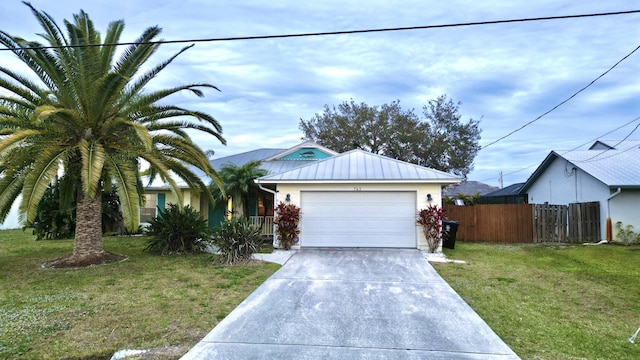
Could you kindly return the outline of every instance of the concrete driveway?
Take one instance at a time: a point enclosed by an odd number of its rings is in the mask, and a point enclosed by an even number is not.
[[[418,250],[303,249],[294,254],[284,266],[274,274],[223,320],[199,343],[182,359],[454,359],[519,359],[516,355],[454,291],[435,271]]]

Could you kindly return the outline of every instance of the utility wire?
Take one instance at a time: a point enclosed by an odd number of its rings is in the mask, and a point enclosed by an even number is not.
[[[571,152],[576,150],[584,146],[600,139],[611,134],[612,133],[625,127],[639,120],[640,120],[640,117],[636,117],[636,118],[610,131],[593,139],[589,141],[579,145],[572,149],[564,152],[560,155],[564,155]],[[624,138],[626,140],[635,130],[635,129],[630,132],[631,133]],[[620,144],[623,141],[619,141],[614,147]],[[637,130],[637,125],[636,128]]]
[[[640,120],[640,117],[636,117],[636,118],[608,132],[588,141],[577,146],[569,150],[560,153],[560,155],[565,155],[578,149],[588,144],[590,144],[623,128],[639,120]],[[539,163],[535,163],[523,168],[505,174],[504,173],[502,177],[512,175],[517,173],[540,165]],[[618,145],[628,138],[634,132],[640,127],[639,123],[623,140],[618,142],[614,147]],[[479,181],[484,182],[489,181],[497,178],[496,176]]]
[[[473,26],[542,21],[583,18],[631,14],[640,13],[640,10],[628,10],[624,11],[570,15],[526,18],[472,22],[432,25],[368,29],[337,31],[320,32],[289,34],[254,36],[226,37],[222,38],[185,39],[175,40],[163,40],[147,42],[125,42],[119,43],[97,44],[68,45],[56,46],[36,46],[16,48],[0,48],[0,51],[47,49],[104,46],[138,45],[147,44],[164,44],[231,41],[257,40],[286,38],[328,36],[352,34],[401,31],[434,29]]]
[[[585,160],[572,160],[572,161],[577,163],[598,161],[611,158],[620,155],[629,151],[638,149],[638,147],[636,146],[632,146],[628,148],[627,149],[616,152],[606,157],[601,158],[594,160],[592,158]],[[599,153],[601,154],[595,155],[598,156],[603,153]],[[638,127],[637,125],[636,130]]]
[[[619,153],[617,153],[607,157],[594,160],[597,157],[612,149],[606,149],[599,153],[587,159],[583,160],[576,160],[576,162],[583,162],[598,161],[600,160],[609,158],[616,155],[627,151],[633,148],[632,146],[631,148],[627,149],[626,150]],[[614,149],[627,139],[640,127],[640,122],[627,136],[611,147],[614,148]]]
[[[497,139],[482,147],[484,149],[499,142],[521,130],[539,120],[543,117],[555,110],[569,101],[588,88],[592,85],[597,81],[606,75],[621,63],[633,54],[640,49],[640,46],[637,46],[636,48],[626,55],[607,70],[578,91],[574,93],[566,99],[555,106],[541,115],[503,136]]]

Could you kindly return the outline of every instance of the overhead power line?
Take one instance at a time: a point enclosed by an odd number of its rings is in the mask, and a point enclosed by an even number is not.
[[[21,47],[22,50],[66,48],[98,46],[115,46],[128,45],[151,44],[165,44],[186,43],[209,42],[256,40],[305,37],[328,36],[351,34],[403,31],[447,28],[515,23],[583,18],[631,14],[640,13],[640,10],[628,10],[624,11],[583,14],[540,17],[485,21],[419,26],[400,27],[369,29],[352,30],[319,32],[288,34],[270,35],[248,36],[213,38],[189,39],[167,40],[163,40],[147,42],[127,42],[103,44],[84,44],[80,45],[46,46]],[[0,51],[4,51],[19,50],[13,48],[0,48]]]
[[[640,117],[636,117],[636,118],[612,130],[593,139],[589,141],[579,145],[578,146],[564,152],[560,155],[564,155],[573,151],[575,151],[583,146],[587,145],[592,143],[621,129],[639,120],[640,120]],[[636,130],[634,129],[623,140],[619,142],[614,147],[618,145],[623,141],[627,139],[627,138]]]
[[[630,133],[621,140],[616,143],[616,144],[611,147],[614,148],[614,149],[627,139],[640,127],[640,122]],[[610,149],[605,149],[599,153],[585,160],[577,161],[580,162],[586,162],[595,161],[597,160],[593,160],[608,151]],[[598,160],[606,159],[616,155],[616,154],[603,158],[597,159]],[[625,152],[630,149],[626,149],[628,150],[622,151]]]
[[[566,99],[534,119],[528,122],[516,129],[482,147],[483,150],[492,145],[493,145],[518,132],[530,125],[539,120],[543,117],[552,112],[572,99],[585,90],[591,86],[597,81],[606,75],[621,63],[633,54],[640,49],[640,46],[638,46],[618,61],[616,63],[585,86],[574,93]]]
[[[631,124],[640,120],[640,117],[636,117],[636,118],[603,134],[596,137],[573,148],[569,150],[563,151],[559,154],[563,156],[569,153],[577,150],[585,145],[592,144],[596,141],[617,131]],[[541,163],[535,163],[520,169],[503,174],[502,175],[503,177],[515,174],[528,169],[539,166]],[[630,137],[640,126],[639,123],[625,138],[617,143],[614,147],[618,146],[622,142]],[[498,178],[498,176],[494,176],[483,180],[479,180],[482,182],[493,180]]]

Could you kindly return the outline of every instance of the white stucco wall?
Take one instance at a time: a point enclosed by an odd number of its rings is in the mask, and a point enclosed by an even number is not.
[[[3,223],[0,223],[0,229],[17,229],[22,227],[19,220],[19,212],[18,210],[21,199],[20,195],[13,204],[9,213]]]
[[[352,191],[409,191],[416,192],[416,212],[420,209],[425,208],[429,203],[427,199],[427,194],[431,194],[433,200],[429,204],[436,204],[441,206],[442,202],[441,191],[442,184],[412,184],[393,183],[389,184],[282,184],[278,185],[275,202],[276,206],[279,202],[285,202],[286,194],[290,195],[290,202],[301,207],[302,216],[304,216],[304,208],[300,205],[301,191],[343,191],[347,192]],[[427,249],[427,244],[421,228],[416,225],[416,236],[420,249]],[[302,233],[305,229],[300,229]]]
[[[636,234],[640,233],[640,189],[621,189],[621,193],[617,195],[610,200],[611,217],[612,221],[613,237],[615,241],[617,233],[615,224],[619,221],[623,223],[623,228],[629,225],[633,225],[633,230]]]
[[[616,235],[615,226],[616,221],[621,221],[626,224],[632,224],[640,233],[640,190],[625,190],[619,195],[612,199],[610,204],[611,214],[609,212],[608,199],[615,190],[579,169],[574,169],[572,164],[557,157],[546,170],[527,191],[529,204],[542,204],[546,202],[550,204],[565,205],[578,202],[600,202],[601,239],[606,239],[606,218],[611,215],[613,227],[613,239]]]
[[[578,168],[574,168],[572,164],[562,159],[556,158],[546,170],[527,191],[529,203],[534,204],[542,204],[546,202],[550,204],[565,204],[580,202],[600,201],[602,207],[609,194],[609,187]]]

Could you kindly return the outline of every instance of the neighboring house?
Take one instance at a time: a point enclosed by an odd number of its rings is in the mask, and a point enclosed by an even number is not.
[[[461,183],[446,187],[444,191],[444,196],[455,197],[459,194],[467,195],[472,197],[477,194],[483,195],[500,189],[498,187],[489,185],[478,181],[463,181]]]
[[[528,194],[528,202],[532,204],[541,204],[545,203],[565,205],[571,203],[600,202],[601,239],[606,239],[606,221],[610,216],[613,226],[613,239],[616,235],[615,226],[616,222],[622,222],[624,226],[633,225],[635,233],[640,232],[640,175],[640,141],[625,141],[620,143],[615,141],[597,141],[587,151],[551,152],[522,187],[519,194]]]
[[[416,212],[429,204],[441,204],[441,187],[462,181],[457,176],[363,151],[356,150],[340,154],[312,142],[305,142],[289,149],[260,149],[213,160],[212,164],[217,170],[226,163],[241,166],[252,160],[260,160],[268,175],[256,181],[265,192],[257,199],[250,199],[249,214],[253,222],[263,226],[264,233],[272,234],[273,205],[279,202],[289,202],[300,206],[302,214],[298,247],[382,247],[425,248],[426,244],[420,228],[416,224]],[[214,228],[224,219],[228,204],[208,204],[205,197],[188,192],[185,187],[185,203],[196,206],[209,220],[210,227]],[[150,204],[162,208],[176,199],[164,184],[157,184],[146,188],[147,204],[145,208],[151,211]]]
[[[528,199],[526,194],[521,194],[520,191],[524,184],[525,183],[517,183],[506,187],[489,193],[483,194],[480,198],[480,204],[518,204],[527,203]]]
[[[231,165],[242,166],[251,161],[261,161],[260,168],[265,170],[268,174],[272,174],[285,171],[336,155],[339,153],[312,142],[305,142],[287,149],[270,149],[264,148],[211,160],[212,167],[218,171],[225,165]],[[208,220],[210,228],[214,229],[225,219],[226,215],[233,207],[233,199],[223,203],[210,204],[206,197],[188,190],[187,184],[180,184],[183,189],[184,205],[189,205],[202,213]],[[145,222],[157,215],[157,208],[163,209],[170,203],[177,203],[177,197],[171,193],[168,184],[156,180],[153,184],[145,187],[145,194],[146,202],[141,211],[141,222]],[[250,197],[247,212],[251,222],[257,225],[264,225],[263,234],[272,234],[273,204],[273,197],[270,193],[264,192],[268,196]]]

